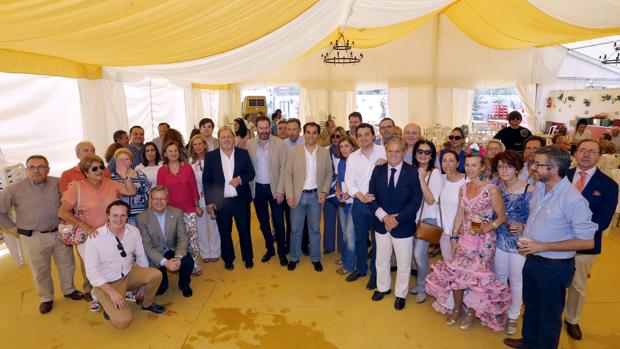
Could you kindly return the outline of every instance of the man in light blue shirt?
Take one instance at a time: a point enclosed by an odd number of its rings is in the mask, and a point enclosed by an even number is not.
[[[534,171],[533,176],[539,182],[530,200],[530,210],[528,220],[518,244],[520,252],[527,256],[523,271],[523,302],[526,308],[523,317],[522,339],[506,338],[503,343],[512,348],[557,348],[562,326],[562,313],[564,308],[566,291],[573,277],[575,266],[575,251],[593,248],[597,224],[592,222],[592,214],[587,201],[566,177],[571,162],[569,153],[556,146],[542,147],[536,153],[535,159],[531,166]]]

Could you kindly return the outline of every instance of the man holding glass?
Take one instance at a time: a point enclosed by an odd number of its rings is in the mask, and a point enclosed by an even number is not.
[[[523,318],[522,339],[505,338],[504,344],[513,348],[557,348],[562,326],[562,314],[565,303],[566,290],[574,276],[576,251],[593,248],[597,224],[592,222],[592,213],[589,208],[588,202],[566,177],[571,162],[569,153],[556,146],[549,146],[537,150],[533,166],[535,179],[539,182],[531,197],[529,217],[518,245],[520,252],[527,256],[523,270],[523,300],[525,307]]]

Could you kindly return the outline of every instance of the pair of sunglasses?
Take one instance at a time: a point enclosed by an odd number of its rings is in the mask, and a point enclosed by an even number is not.
[[[416,154],[429,156],[433,153],[432,152],[431,150],[426,150],[418,149]]]
[[[127,254],[124,248],[124,247],[118,237],[115,236],[117,243],[117,247],[120,252],[121,257],[123,257],[123,258],[127,257]]]
[[[340,139],[341,137],[341,135],[339,134],[335,134],[331,136],[331,139]]]
[[[90,169],[92,172],[96,172],[98,169],[103,171],[104,169],[105,171],[105,166],[103,165],[99,165],[101,166],[94,166]]]
[[[447,138],[450,140],[460,140],[464,137],[458,136],[453,136],[451,135]]]

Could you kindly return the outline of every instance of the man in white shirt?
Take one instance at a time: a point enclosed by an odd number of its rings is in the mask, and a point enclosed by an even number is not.
[[[85,243],[85,265],[87,276],[94,288],[94,293],[104,309],[104,317],[110,320],[114,326],[120,329],[125,329],[130,325],[133,319],[133,314],[125,299],[125,291],[134,291],[137,300],[141,300],[141,306],[143,310],[156,314],[162,314],[166,312],[166,308],[153,302],[156,293],[162,278],[161,272],[157,269],[148,267],[148,260],[144,250],[140,233],[136,227],[126,224],[129,211],[129,205],[119,199],[107,206],[108,223],[97,229],[95,234],[89,237]],[[134,259],[138,265],[134,266]]]
[[[291,236],[289,270],[294,270],[299,260],[301,249],[301,243],[304,220],[307,220],[310,244],[310,257],[315,269],[318,273],[323,269],[320,259],[320,223],[322,207],[326,199],[333,173],[331,157],[328,150],[317,145],[320,129],[318,123],[310,122],[304,125],[305,143],[293,147],[288,151],[284,177],[284,184],[287,201],[291,209],[291,221],[292,227]]]
[[[350,282],[366,275],[368,270],[368,251],[367,244],[368,234],[371,233],[372,251],[370,265],[371,275],[366,287],[371,290],[376,288],[375,247],[375,242],[373,225],[374,215],[367,204],[374,200],[374,196],[368,193],[369,183],[374,167],[379,159],[385,161],[386,155],[385,148],[374,143],[375,131],[371,124],[363,123],[356,128],[357,140],[361,148],[351,154],[347,160],[347,170],[345,176],[345,182],[349,195],[354,198],[352,213],[356,238],[356,269],[345,279]]]

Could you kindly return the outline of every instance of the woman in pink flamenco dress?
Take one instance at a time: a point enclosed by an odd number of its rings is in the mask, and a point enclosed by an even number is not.
[[[496,244],[496,236],[495,229],[504,223],[505,217],[503,198],[497,187],[485,180],[479,180],[483,161],[481,157],[469,155],[465,161],[466,176],[472,181],[461,187],[459,195],[459,205],[451,237],[453,255],[448,262],[441,261],[432,266],[432,273],[427,277],[426,284],[427,293],[435,298],[433,308],[443,314],[447,314],[446,325],[456,324],[464,305],[468,308],[459,328],[466,330],[471,327],[476,317],[480,319],[482,324],[496,331],[504,331],[507,313],[511,300],[510,288],[494,274],[494,259]],[[472,219],[476,223],[481,220],[480,226],[472,230]]]

